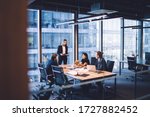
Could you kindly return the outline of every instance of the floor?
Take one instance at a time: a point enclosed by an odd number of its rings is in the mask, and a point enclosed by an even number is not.
[[[101,100],[105,99],[110,100],[125,100],[140,99],[144,99],[149,100],[150,98],[150,73],[148,73],[137,75],[137,94],[135,99],[134,92],[134,77],[133,73],[128,70],[122,70],[122,74],[121,76],[117,75],[116,96],[114,96],[114,80],[108,80],[104,81],[101,85],[98,85],[95,83],[90,84],[90,86],[86,86],[89,88],[85,89],[86,87],[82,88],[84,87],[77,86],[79,87],[74,87],[69,95],[71,95],[72,96],[67,99],[78,100]],[[44,98],[40,98],[42,99],[65,99],[63,98],[57,98],[58,96],[58,95],[53,93],[49,93],[49,95],[45,95],[48,97]],[[40,85],[36,86],[32,86],[33,89],[38,88]],[[31,95],[31,99],[36,99],[32,97]],[[104,86],[104,88],[101,87]]]

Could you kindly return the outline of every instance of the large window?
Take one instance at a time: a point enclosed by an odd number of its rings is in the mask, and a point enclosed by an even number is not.
[[[42,49],[42,61],[45,65],[46,66],[48,61],[53,53],[57,53],[57,47],[62,43],[63,39],[67,39],[69,49],[68,64],[72,64],[74,61],[74,25],[70,25],[69,23],[65,23],[66,21],[75,19],[73,13],[69,13],[43,10],[41,12],[41,19],[39,19],[39,11],[37,10],[33,10],[29,9],[28,12],[28,30],[27,28],[28,34],[28,66],[29,70],[28,74],[32,79],[32,77],[36,78],[39,76],[39,72],[37,68],[37,66],[40,61],[40,55],[39,50]],[[121,19],[119,18],[115,18],[117,19],[113,19],[103,20],[103,31],[101,31],[101,21],[96,21],[81,23],[78,24],[79,32],[78,37],[79,54],[78,52],[79,60],[81,60],[81,56],[83,52],[87,53],[89,57],[90,60],[92,58],[91,57],[95,56],[95,51],[101,50],[101,32],[103,32],[103,48],[104,56],[106,60],[111,60],[115,61],[115,64],[114,69],[117,69],[120,58],[120,34],[121,24],[120,26]],[[125,28],[124,37],[124,57],[126,60],[126,57],[132,53],[136,54],[137,50],[136,48],[137,42],[136,43],[137,35],[137,29],[129,28]],[[137,21],[131,20],[125,20],[125,27],[128,26],[132,26],[137,25]],[[144,43],[147,43],[149,40],[149,29],[145,29],[144,32]],[[144,51],[150,51],[149,48],[149,44],[145,44]],[[41,24],[42,31],[40,36],[39,24],[39,20],[41,20]],[[149,23],[150,22],[145,22],[144,26],[148,25]],[[40,37],[42,37],[40,42]],[[84,15],[80,15],[80,17],[82,16]]]
[[[121,21],[120,18],[116,18],[118,19],[114,19],[104,20],[103,23],[103,48],[104,56],[106,60],[111,60],[115,61],[114,69],[118,69],[118,65],[120,58],[120,31],[121,27],[120,22]]]
[[[146,28],[149,27],[150,27],[150,22],[145,22],[147,21],[143,22],[143,26],[145,27],[143,30],[143,45],[144,45],[143,49],[144,55],[143,53],[143,58],[145,58],[145,52],[150,52],[150,28]]]
[[[37,68],[38,62],[38,38],[39,40],[38,36],[38,32],[39,34],[38,29],[38,10],[34,10],[30,9],[28,11],[28,26],[27,30],[28,34],[28,70],[29,68],[28,74],[29,78],[34,81],[38,80],[39,73]]]
[[[89,22],[91,23],[86,22],[88,23],[79,24],[79,42],[78,40],[79,44],[78,42],[79,50],[79,59],[80,61],[82,57],[82,53],[85,52],[88,54],[90,61],[91,59],[92,58],[90,57],[95,56],[95,51],[98,51],[100,48],[100,44],[99,39],[100,41],[99,36],[100,38],[99,33],[99,21],[94,21],[96,22]]]
[[[134,20],[126,20],[128,19],[124,20],[125,29],[124,30],[124,58],[126,61],[127,57],[128,56],[132,56],[133,54],[136,55],[137,53],[137,42],[138,36],[137,38],[138,34],[138,29],[136,29],[133,27],[131,26],[137,26],[138,24],[138,22]]]
[[[74,63],[73,62],[74,55],[73,50],[73,42],[74,38],[73,36],[74,32],[73,30],[73,26],[70,25],[66,23],[67,24],[62,24],[66,21],[70,20],[74,18],[72,13],[57,12],[49,11],[44,11],[43,9],[42,14],[42,62],[46,64],[45,65],[47,64],[47,60],[50,59],[52,53],[56,53],[57,51],[57,47],[61,44],[64,39],[67,39],[68,43],[68,47],[69,47],[68,51],[69,53],[68,60],[68,64]]]

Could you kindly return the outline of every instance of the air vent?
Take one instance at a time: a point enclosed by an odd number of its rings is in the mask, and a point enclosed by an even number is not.
[[[115,13],[118,11],[108,9],[106,8],[105,7],[104,2],[103,4],[101,3],[93,3],[95,4],[91,5],[91,11],[88,13],[97,14],[95,15],[102,14],[110,14]]]

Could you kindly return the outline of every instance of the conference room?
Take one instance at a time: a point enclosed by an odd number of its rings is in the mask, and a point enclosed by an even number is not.
[[[17,99],[40,100],[150,100],[150,12],[150,2],[141,0],[135,2],[134,0],[124,0],[121,2],[118,0],[111,2],[108,0],[49,0],[24,0],[21,2],[17,2],[11,6],[7,4],[3,13],[0,21],[1,25],[1,50],[1,70],[0,91],[3,95],[0,98],[3,99]],[[7,12],[13,12],[8,16],[6,16]],[[6,4],[4,1],[2,4]]]

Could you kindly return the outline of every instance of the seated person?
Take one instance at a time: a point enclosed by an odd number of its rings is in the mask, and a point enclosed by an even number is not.
[[[82,58],[81,62],[78,60],[75,61],[75,65],[79,67],[83,67],[89,65],[90,64],[87,53],[82,53]]]
[[[49,59],[47,66],[46,67],[46,71],[48,75],[50,75],[52,76],[47,79],[50,80],[53,84],[54,81],[53,76],[52,67],[51,66],[53,65],[58,66],[57,59],[57,54],[52,54],[51,59],[50,61]]]
[[[84,52],[82,54],[82,60],[81,61],[84,66],[91,64],[90,63],[88,58],[88,54]]]
[[[105,59],[103,57],[103,52],[97,51],[96,54],[96,62],[95,63],[97,71],[98,70],[107,70],[107,67]]]
[[[96,54],[96,62],[95,63],[97,71],[98,70],[107,70],[107,67],[105,59],[103,57],[103,52],[97,51]],[[98,85],[100,92],[101,92],[103,92],[103,82],[97,82],[96,84]],[[101,98],[102,97],[102,93],[101,94]]]
[[[88,54],[84,52],[82,53],[82,57],[81,64],[84,66],[86,66],[90,64],[88,57]],[[82,90],[84,94],[88,94],[89,93],[89,89],[91,86],[91,84],[88,84],[80,86],[82,87]],[[83,82],[85,81],[80,81]]]

